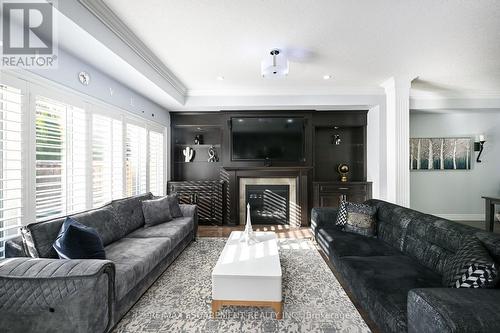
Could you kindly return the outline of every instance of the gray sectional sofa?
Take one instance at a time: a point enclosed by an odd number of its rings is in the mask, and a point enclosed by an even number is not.
[[[142,210],[142,200],[152,199],[152,193],[142,195],[113,201],[100,208],[73,215],[74,219],[81,223],[94,228],[99,232],[105,246],[107,260],[67,260],[59,259],[52,245],[65,218],[60,218],[44,222],[32,224],[23,229],[25,239],[31,240],[26,244],[19,237],[6,243],[6,259],[0,260],[0,330],[4,332],[109,332],[114,326],[163,272],[195,237],[197,232],[197,207],[193,205],[181,205],[182,217],[144,229],[144,218]]]
[[[316,240],[320,247],[328,256],[346,286],[351,292],[356,300],[383,332],[410,332],[415,333],[440,332],[500,332],[500,289],[465,289],[445,288],[442,284],[443,267],[445,260],[456,252],[462,239],[474,235],[482,242],[496,263],[500,263],[500,235],[487,232],[378,200],[370,200],[365,203],[377,208],[377,237],[371,238],[345,232],[335,226],[337,208],[312,208],[311,225]]]

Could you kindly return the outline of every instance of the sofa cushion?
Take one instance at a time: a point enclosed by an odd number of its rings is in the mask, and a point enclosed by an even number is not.
[[[194,222],[192,217],[184,217],[182,218],[176,218],[169,222],[156,225],[151,227],[145,228],[141,228],[127,235],[128,238],[138,238],[161,237],[166,237],[172,240],[172,247],[174,247],[186,236],[193,230],[194,226]]]
[[[123,238],[105,247],[107,259],[114,262],[116,273],[115,277],[116,299],[119,301],[143,279],[163,259],[168,255],[172,247],[171,242],[169,238]]]
[[[414,218],[412,222],[408,225],[403,252],[415,259],[421,264],[429,268],[442,275],[444,272],[444,264],[448,257],[454,255],[462,243],[463,239],[469,237],[475,233],[478,229],[430,215],[420,213],[419,218]]]
[[[61,217],[46,221],[30,224],[24,227],[22,231],[23,239],[32,257],[49,258],[58,258],[57,253],[52,245],[53,245],[66,218],[67,217]],[[95,229],[101,238],[105,246],[120,238],[120,230],[113,218],[113,214],[109,205],[103,207],[76,214],[70,215],[71,218],[82,224]]]
[[[144,227],[150,227],[162,223],[167,222],[172,220],[170,209],[170,205],[168,197],[164,196],[166,197],[162,197],[150,200],[146,200],[142,201],[142,206],[145,222]]]
[[[128,234],[144,225],[144,217],[142,209],[142,201],[152,199],[152,193],[144,194],[126,198],[112,201],[110,204],[113,210],[114,218],[119,227],[119,239],[123,238]]]
[[[372,206],[368,205],[367,205],[348,202],[344,203],[347,216],[344,226],[344,231],[354,233],[365,236],[374,236],[375,234],[376,221],[375,220],[376,208]],[[339,212],[340,215],[340,209]]]
[[[425,288],[442,287],[440,275],[425,267],[409,257],[402,255],[396,256],[345,257],[339,259],[340,264],[338,268],[353,293],[361,304],[370,314],[371,318],[380,318],[377,322],[381,327],[381,331],[396,332],[406,332],[407,295],[410,290],[416,288]]]
[[[180,207],[177,193],[174,193],[167,196],[169,203],[170,207],[170,211],[172,218],[176,218],[184,216],[183,215]]]
[[[462,288],[494,288],[496,285],[498,274],[497,268],[495,263],[488,253],[486,249],[477,238],[472,237],[465,240],[455,255],[448,257],[445,263],[443,278],[443,285],[447,287]]]
[[[377,237],[388,244],[403,252],[407,229],[407,228],[411,221],[416,217],[422,214],[422,213],[409,209],[390,203],[379,200],[372,199],[365,202],[365,204],[371,205],[377,209],[376,219],[377,221]]]
[[[61,228],[60,232],[53,245],[54,248],[61,259],[106,259],[104,248],[101,238],[95,229],[84,225],[69,217],[67,217]]]
[[[378,256],[399,255],[403,253],[396,249],[378,239],[345,232],[335,228],[321,228],[318,232],[317,241],[328,254],[339,257],[352,256]]]

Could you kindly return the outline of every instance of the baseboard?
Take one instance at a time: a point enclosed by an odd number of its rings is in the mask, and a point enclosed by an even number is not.
[[[455,221],[484,221],[485,219],[485,215],[483,214],[432,214],[441,218],[442,218]]]

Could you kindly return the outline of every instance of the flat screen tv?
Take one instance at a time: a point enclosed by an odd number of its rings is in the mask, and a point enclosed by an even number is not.
[[[236,161],[251,160],[291,161],[303,161],[304,157],[304,119],[297,117],[241,117],[241,118],[231,118],[232,156],[232,160]]]

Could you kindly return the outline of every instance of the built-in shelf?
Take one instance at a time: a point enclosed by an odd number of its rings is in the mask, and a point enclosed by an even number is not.
[[[187,144],[175,143],[175,146],[180,147],[184,147],[197,148],[197,147],[202,148],[208,148],[212,146],[215,147],[219,147],[222,145],[218,144]]]

